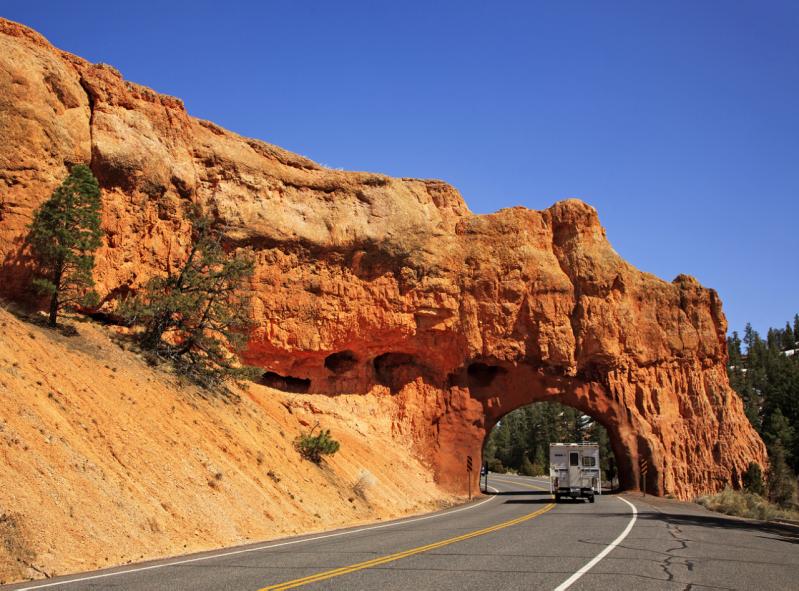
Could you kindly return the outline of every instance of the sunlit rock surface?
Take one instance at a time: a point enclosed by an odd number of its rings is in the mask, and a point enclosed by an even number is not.
[[[640,484],[639,461],[648,460],[647,491],[686,498],[737,483],[751,460],[766,466],[765,447],[748,422],[726,376],[725,320],[717,293],[685,275],[669,283],[632,267],[611,248],[594,209],[578,200],[562,201],[541,212],[516,207],[488,215],[472,215],[456,189],[442,182],[331,170],[272,145],[242,137],[188,115],[180,101],[124,80],[113,67],[93,64],[54,48],[36,32],[0,19],[0,290],[7,296],[23,297],[29,271],[22,242],[32,211],[52,192],[74,162],[89,162],[103,189],[105,240],[97,258],[96,279],[107,310],[153,275],[180,263],[188,243],[186,205],[198,202],[223,226],[228,249],[253,248],[258,263],[253,283],[256,327],[250,338],[245,361],[264,368],[264,384],[289,391],[399,397],[397,421],[421,458],[433,465],[440,483],[454,490],[465,490],[465,455],[479,458],[485,435],[501,416],[525,403],[555,399],[592,415],[609,429],[626,488]]]

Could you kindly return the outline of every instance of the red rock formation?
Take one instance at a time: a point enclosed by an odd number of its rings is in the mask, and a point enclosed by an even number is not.
[[[685,498],[737,482],[751,460],[766,465],[765,447],[749,424],[725,374],[725,321],[717,294],[684,275],[669,283],[631,267],[610,246],[594,209],[578,200],[563,201],[542,212],[513,207],[490,215],[472,215],[456,190],[443,182],[331,170],[269,144],[238,136],[187,114],[181,102],[124,80],[114,68],[90,63],[54,48],[34,31],[0,19],[0,180],[5,184],[0,203],[0,277],[4,294],[20,296],[27,277],[22,239],[33,209],[47,197],[74,162],[89,162],[103,188],[105,243],[98,256],[96,279],[106,307],[154,274],[180,262],[187,244],[186,203],[199,203],[212,212],[224,230],[229,249],[253,248],[258,264],[253,284],[257,329],[251,336],[245,361],[265,367],[265,381],[289,390],[399,396],[404,415],[397,423],[398,435],[412,438],[420,455],[430,461],[443,485],[464,488],[464,456],[479,458],[484,437],[501,416],[523,404],[546,399],[562,401],[593,416],[608,428],[626,487],[636,487],[639,459],[649,460],[648,491]]]

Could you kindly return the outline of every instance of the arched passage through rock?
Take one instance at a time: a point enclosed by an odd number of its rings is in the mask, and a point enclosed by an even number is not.
[[[658,461],[653,452],[654,444],[645,436],[651,427],[643,424],[627,406],[598,382],[589,382],[572,377],[547,374],[526,365],[506,365],[477,362],[471,364],[457,377],[469,403],[449,405],[455,415],[465,414],[458,408],[470,406],[470,419],[459,419],[463,422],[471,420],[472,430],[461,424],[462,437],[456,438],[464,448],[460,450],[453,450],[446,437],[441,439],[441,453],[456,456],[472,455],[482,461],[483,448],[486,438],[501,419],[509,413],[524,406],[544,401],[555,402],[575,409],[597,421],[606,429],[616,461],[620,488],[625,490],[638,489],[643,481],[646,492],[653,494],[664,494],[664,484]],[[640,469],[642,459],[649,468],[642,482]],[[439,464],[459,463],[439,460]]]
[[[599,447],[601,476],[604,491],[619,489],[618,465],[607,431],[600,421],[574,408],[553,401],[545,401],[522,406],[507,414],[486,434],[482,456],[485,464],[491,472],[503,473],[509,470],[528,476],[549,475],[550,444],[558,442],[596,443]]]

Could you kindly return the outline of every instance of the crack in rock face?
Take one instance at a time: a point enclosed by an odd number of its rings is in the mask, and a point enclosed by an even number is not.
[[[23,298],[31,271],[23,242],[32,213],[65,177],[69,163],[88,162],[102,183],[104,243],[96,258],[95,278],[106,315],[112,313],[120,294],[134,293],[152,276],[182,263],[190,241],[189,205],[199,205],[215,217],[228,249],[252,248],[257,265],[252,284],[254,326],[242,361],[263,368],[265,381],[291,391],[397,396],[394,433],[413,442],[415,452],[429,463],[442,486],[465,493],[464,456],[480,457],[485,436],[502,416],[524,404],[548,399],[570,405],[595,418],[608,429],[624,487],[687,498],[739,483],[750,461],[766,466],[765,447],[745,417],[740,399],[730,388],[726,373],[725,320],[717,293],[683,274],[670,283],[635,269],[613,250],[593,208],[578,200],[562,201],[541,212],[515,207],[487,215],[473,215],[457,191],[445,182],[332,170],[270,144],[242,137],[188,115],[180,101],[127,81],[112,67],[93,64],[51,46],[42,36],[20,25],[0,19],[0,181],[5,184],[0,222],[0,290],[5,297]]]

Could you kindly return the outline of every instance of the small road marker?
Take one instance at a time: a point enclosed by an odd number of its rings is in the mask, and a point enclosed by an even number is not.
[[[471,476],[473,468],[472,457],[473,456],[467,455],[466,460],[467,479],[468,497],[471,502],[472,497],[471,488]]]

